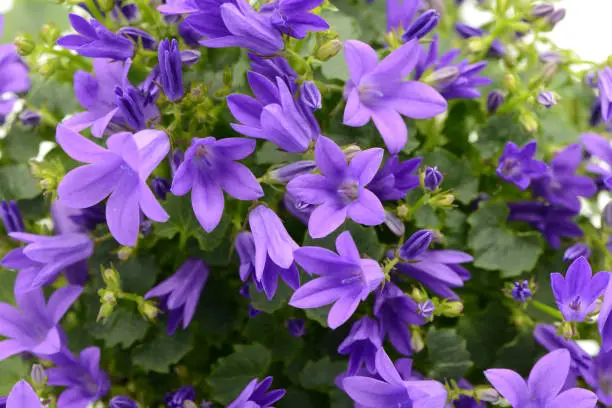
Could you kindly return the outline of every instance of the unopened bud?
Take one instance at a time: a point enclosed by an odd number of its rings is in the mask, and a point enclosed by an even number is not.
[[[107,268],[102,271],[102,276],[105,283],[109,289],[116,291],[120,290],[120,277],[118,272],[113,268]]]
[[[537,131],[539,125],[537,120],[532,114],[528,112],[524,112],[524,113],[520,115],[520,120],[526,130],[531,133]]]
[[[455,66],[448,66],[441,68],[434,71],[429,75],[422,81],[434,87],[439,86],[443,86],[451,83],[457,79],[460,73],[458,68]]]
[[[495,389],[491,388],[477,388],[475,392],[476,397],[479,401],[486,402],[495,403],[500,399],[500,395],[499,394]]]
[[[39,71],[38,71],[40,75],[46,78],[50,77],[51,76],[55,73],[58,66],[58,62],[57,59],[49,59],[49,60],[45,62],[40,66]]]
[[[431,198],[428,202],[432,207],[443,208],[452,206],[453,203],[455,199],[454,195],[450,193],[445,193],[443,194],[439,194]]]
[[[183,408],[198,408],[195,402],[194,402],[190,400],[187,400],[183,402]]]
[[[554,12],[554,6],[551,4],[543,3],[545,4],[539,4],[533,7],[531,14],[533,17],[540,18],[546,17],[550,15]]]
[[[317,168],[316,162],[311,160],[301,160],[303,161],[298,161],[273,170],[269,172],[269,177],[273,180],[283,183],[288,182],[297,177],[301,175],[307,174],[311,172]]]
[[[420,330],[418,329],[413,329],[411,334],[410,344],[413,351],[413,352],[417,353],[423,350],[424,348],[424,341]]]
[[[19,54],[23,56],[26,56],[31,54],[35,48],[35,43],[31,36],[27,35],[18,35],[13,42],[16,47]]]
[[[306,106],[315,111],[322,108],[321,94],[318,88],[314,82],[310,81],[305,81],[300,88],[300,101]]]
[[[160,312],[153,302],[149,301],[144,301],[140,303],[139,302],[138,308],[140,313],[146,318],[150,320],[154,320],[159,314]]]
[[[427,294],[417,287],[413,287],[411,291],[410,296],[415,302],[420,303],[425,302],[428,298],[427,299]]]
[[[117,255],[120,260],[124,261],[130,258],[131,255],[133,254],[134,250],[132,247],[124,247],[126,246],[122,247],[118,250]]]
[[[456,317],[460,316],[464,308],[462,303],[457,301],[451,302],[443,302],[439,307],[439,314],[448,317]]]
[[[546,20],[553,26],[565,18],[566,13],[566,9],[560,8],[548,16],[547,16]]]
[[[421,255],[427,250],[433,239],[434,235],[433,231],[427,230],[420,230],[410,236],[406,242],[402,246],[399,251],[399,254],[401,258],[408,261],[417,259]]]
[[[546,82],[550,81],[553,77],[556,74],[558,65],[554,62],[549,62],[544,65],[541,75],[542,80]]]
[[[101,11],[107,13],[105,12],[109,12],[113,10],[116,4],[115,5],[115,0],[97,0],[97,2]]]
[[[352,144],[345,147],[343,149],[344,154],[347,160],[350,161],[357,153],[361,152],[361,148],[357,145]]]
[[[106,303],[101,305],[97,318],[97,321],[101,321],[105,322],[110,316],[113,313],[115,305]]]
[[[40,36],[44,43],[48,45],[54,45],[59,37],[60,35],[60,31],[56,25],[52,23],[48,23],[43,25],[40,32]]]
[[[200,61],[201,55],[200,51],[195,50],[187,49],[189,50],[184,50],[180,51],[180,56],[182,64],[186,66],[190,66],[196,64]]]
[[[44,387],[47,381],[47,376],[44,369],[42,365],[38,364],[34,364],[32,367],[31,372],[31,378],[32,382],[35,387],[36,388],[40,388]]]
[[[384,222],[394,235],[401,237],[405,234],[405,226],[402,220],[389,211],[385,211],[385,220]]]
[[[337,55],[342,49],[343,45],[342,41],[337,39],[333,39],[323,44],[316,52],[315,56],[318,60],[323,61],[327,61]]]
[[[573,325],[569,322],[563,322],[558,328],[557,333],[560,337],[561,336],[567,340],[571,339],[573,337],[577,334]]]
[[[505,97],[503,93],[499,90],[494,90],[489,93],[487,100],[487,111],[492,114],[496,112],[500,105],[505,101]]]
[[[504,80],[504,87],[510,91],[515,91],[517,88],[517,82],[516,77],[512,74],[509,73],[505,75]]]
[[[608,227],[612,227],[612,202],[611,200],[604,208],[602,214],[602,221],[604,225]]]

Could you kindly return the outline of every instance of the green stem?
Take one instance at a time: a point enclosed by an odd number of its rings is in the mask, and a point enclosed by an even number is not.
[[[100,11],[93,0],[85,0],[87,7],[89,11],[96,20],[103,24],[104,22],[104,18],[100,12]]]
[[[396,257],[395,258],[388,262],[384,267],[383,272],[385,276],[389,276],[390,272],[393,268],[400,260],[400,258]]]
[[[48,48],[43,51],[46,53],[58,56],[67,58],[77,65],[80,68],[87,70],[91,68],[89,64],[83,59],[78,56],[71,53],[67,50],[57,50],[52,48]]]
[[[563,316],[560,311],[557,310],[552,307],[540,302],[536,300],[532,300],[531,305],[537,309],[555,318],[555,319],[563,321]]]
[[[103,242],[111,238],[112,238],[112,234],[109,233],[102,236],[94,238],[94,244],[98,244]]]

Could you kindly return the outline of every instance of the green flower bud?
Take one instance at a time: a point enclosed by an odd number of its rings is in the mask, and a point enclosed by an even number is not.
[[[27,56],[31,54],[35,49],[36,45],[34,41],[31,36],[27,35],[18,35],[13,42],[16,47],[19,54],[23,56]]]
[[[398,206],[396,210],[397,214],[398,217],[403,219],[407,217],[409,214],[409,209],[407,205],[403,204],[399,206]]]
[[[113,304],[103,304],[100,308],[97,318],[97,322],[98,321],[106,322],[109,317],[113,313],[115,305]]]
[[[106,13],[112,11],[115,6],[115,0],[99,0],[97,1],[101,10],[102,11]]]
[[[33,384],[35,388],[40,388],[44,387],[47,381],[47,376],[43,367],[41,364],[34,364],[32,367],[30,376]]]
[[[343,151],[346,158],[349,162],[357,153],[361,152],[361,148],[357,145],[352,144],[343,148]]]
[[[475,391],[475,395],[478,400],[484,402],[489,402],[494,404],[500,400],[500,398],[501,398],[499,394],[496,390],[492,388],[487,387],[485,388],[477,388]]]
[[[113,267],[102,270],[102,275],[103,279],[107,286],[109,290],[116,291],[120,291],[120,278],[119,274]]]
[[[450,193],[441,193],[443,194],[438,194],[433,197],[429,200],[429,204],[433,207],[442,208],[446,208],[451,207],[455,199],[454,195]]]
[[[145,301],[143,300],[138,306],[139,311],[143,316],[149,320],[153,320],[159,315],[160,311],[155,305],[152,301]]]
[[[127,247],[123,246],[125,247],[121,247],[117,253],[117,255],[120,260],[124,261],[130,258],[130,256],[134,253],[134,249],[131,247]]]
[[[315,54],[315,58],[322,61],[327,61],[337,55],[342,49],[343,45],[342,41],[337,39],[333,39],[321,45],[316,51]]]
[[[60,35],[60,31],[56,25],[52,23],[47,24],[43,25],[40,32],[40,36],[44,43],[50,46],[56,45],[55,44]]]
[[[523,112],[522,112],[519,118],[520,121],[524,127],[528,132],[533,133],[537,131],[539,126],[539,124],[537,120],[531,112],[525,111]]]
[[[194,402],[190,400],[185,400],[183,403],[183,408],[198,408],[195,402]]]
[[[505,75],[504,80],[504,85],[507,90],[511,91],[515,91],[517,88],[517,81],[516,77],[513,74],[509,73]]]
[[[421,332],[418,328],[411,328],[411,337],[410,342],[412,350],[416,353],[421,352],[424,348],[424,341]]]
[[[451,302],[443,302],[438,306],[437,310],[439,314],[448,317],[456,317],[460,316],[463,310],[463,303],[456,301]]]

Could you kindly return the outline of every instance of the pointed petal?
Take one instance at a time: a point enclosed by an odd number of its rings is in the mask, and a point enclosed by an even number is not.
[[[218,180],[222,188],[231,196],[240,200],[254,200],[263,196],[264,194],[261,186],[251,171],[245,165],[235,162],[229,161],[223,166],[223,170],[220,172]]]
[[[563,392],[557,396],[550,402],[546,406],[546,408],[595,408],[597,403],[597,396],[591,391],[579,388],[572,388]]]
[[[310,216],[308,224],[308,230],[312,238],[321,238],[326,236],[336,230],[339,226],[343,224],[347,216],[347,208],[336,202],[332,201],[328,201],[316,207]]]
[[[571,359],[569,351],[565,349],[559,349],[549,353],[540,359],[534,366],[531,371],[527,381],[530,394],[536,397],[538,401],[542,404],[551,400],[560,392],[564,385],[569,372]]]
[[[36,393],[33,389],[28,383],[23,380],[21,380],[15,384],[8,396],[6,402],[6,408],[44,408],[38,397]]]
[[[529,391],[525,382],[522,377],[512,370],[504,369],[489,369],[484,372],[484,375],[494,388],[514,407],[522,407],[529,398]]]
[[[328,316],[328,326],[333,330],[345,323],[352,316],[359,305],[360,301],[360,289],[358,288],[346,293],[336,301],[330,310]]]
[[[329,138],[322,136],[317,140],[314,153],[317,165],[324,176],[334,181],[339,181],[343,179],[346,173],[348,166],[344,154],[338,145]]]
[[[445,98],[440,93],[430,86],[417,81],[408,81],[402,83],[396,93],[393,107],[401,114],[413,119],[425,119],[434,117],[446,111],[447,107],[447,103]]]
[[[47,310],[52,319],[55,324],[59,323],[59,322],[70,307],[83,291],[82,286],[72,285],[65,286],[55,291],[49,299],[47,306]]]
[[[307,174],[296,177],[287,184],[287,190],[296,200],[315,205],[320,204],[328,200],[333,199],[333,194],[330,190],[330,187],[325,176],[318,174]]]
[[[375,225],[379,225],[383,223],[385,217],[384,212],[384,208],[376,195],[370,191],[364,188],[359,194],[359,198],[348,206],[348,217],[360,224],[372,226]]]
[[[114,238],[122,245],[129,246],[135,245],[138,237],[140,222],[140,217],[138,177],[134,175],[134,177],[123,177],[109,198],[106,205],[106,218],[109,229]]]
[[[93,163],[101,161],[110,156],[112,157],[112,154],[102,147],[87,139],[78,133],[64,125],[58,124],[56,132],[56,141],[69,156],[75,160],[86,163]]]
[[[67,206],[73,208],[88,208],[100,202],[111,193],[117,182],[117,174],[119,161],[115,162],[105,162],[87,165],[77,168],[71,171],[63,178],[58,187],[58,196],[60,201]]]
[[[372,117],[373,121],[384,140],[389,153],[394,154],[399,153],[405,145],[407,141],[408,133],[405,123],[401,115],[397,111],[389,109],[381,109],[373,112]]]
[[[193,183],[191,195],[193,209],[197,219],[206,232],[211,232],[216,228],[220,221],[223,213],[224,203],[224,198],[222,188],[208,176],[200,173],[195,179]]]
[[[341,282],[335,277],[326,276],[324,277],[315,279],[308,282],[295,291],[290,300],[289,304],[294,307],[304,309],[316,308],[327,305],[337,300],[344,293],[341,288]]]
[[[362,76],[374,70],[378,63],[378,57],[374,49],[367,44],[356,40],[349,40],[344,42],[344,52],[351,79],[355,84],[358,84]]]
[[[380,167],[384,153],[384,150],[380,148],[372,148],[360,152],[355,155],[350,162],[349,167],[351,173],[359,182],[360,186],[365,186],[373,179]]]
[[[294,253],[295,260],[307,273],[319,275],[333,275],[344,272],[348,272],[359,268],[358,264],[350,260],[345,259],[327,249],[318,247],[303,247],[297,249]]]

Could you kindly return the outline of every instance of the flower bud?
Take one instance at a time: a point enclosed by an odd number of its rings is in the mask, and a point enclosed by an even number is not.
[[[539,54],[539,58],[541,62],[546,63],[559,63],[563,61],[563,59],[562,55],[557,52],[553,51],[546,51]]]
[[[144,301],[140,303],[139,302],[138,309],[141,314],[142,315],[149,320],[153,320],[158,316],[160,312],[159,310],[152,301]]]
[[[41,121],[41,116],[39,113],[29,109],[25,109],[18,117],[22,125],[26,126],[30,126],[34,127],[39,125]]]
[[[113,304],[106,303],[101,305],[96,321],[98,322],[100,321],[105,322],[110,316],[113,313],[115,305]]]
[[[112,268],[107,268],[102,271],[102,277],[107,287],[111,290],[116,291],[120,291],[120,278],[119,274],[115,269],[111,267]]]
[[[524,112],[520,115],[519,119],[523,125],[526,130],[531,133],[532,133],[538,130],[539,125],[537,120],[532,113],[528,112]]]
[[[302,319],[288,319],[285,324],[288,330],[293,337],[300,337],[304,336],[305,332],[305,321]]]
[[[183,408],[198,408],[197,404],[194,402],[190,400],[187,400],[183,402]]]
[[[458,68],[455,66],[447,66],[436,70],[423,79],[423,83],[424,82],[434,87],[438,86],[441,87],[451,83],[457,79],[460,73]]]
[[[109,408],[139,408],[139,405],[131,399],[127,397],[123,396],[118,396],[111,399],[111,400],[109,404]]]
[[[97,0],[97,4],[99,5],[99,9],[103,12],[105,13],[109,12],[113,10],[116,4],[115,5],[115,0]]]
[[[31,54],[35,49],[36,45],[34,41],[31,36],[27,35],[18,35],[13,42],[17,49],[17,52],[22,56],[27,56]]]
[[[314,82],[310,81],[305,81],[300,88],[300,99],[302,103],[310,108],[314,111],[322,108],[322,104],[321,99],[321,94],[318,88]]]
[[[411,330],[411,335],[410,344],[413,351],[413,352],[417,353],[423,350],[424,348],[424,341],[421,332],[418,328],[415,328]]]
[[[590,256],[591,252],[587,244],[583,243],[576,243],[567,249],[564,254],[563,261],[573,261],[580,257],[588,258]]]
[[[407,217],[409,214],[409,207],[404,204],[402,204],[398,206],[396,210],[398,217],[402,218],[402,219]]]
[[[433,315],[435,308],[435,307],[432,301],[428,299],[424,302],[417,305],[417,311],[416,309],[417,314],[421,315],[423,318],[428,319]]]
[[[428,202],[432,207],[439,208],[445,208],[450,207],[454,203],[455,197],[453,194],[449,193],[445,193],[443,194],[439,194],[431,198]]]
[[[273,180],[284,183],[288,182],[297,177],[301,175],[307,174],[311,172],[317,168],[316,162],[311,160],[302,160],[284,166],[273,170],[269,172],[269,177]]]
[[[540,76],[542,80],[543,81],[547,82],[551,79],[553,78],[557,71],[557,66],[558,66],[556,62],[547,62],[544,66],[542,70],[542,72]]]
[[[335,56],[342,50],[343,46],[343,42],[337,39],[333,39],[323,44],[316,52],[315,56],[318,60],[323,61],[327,61]]]
[[[43,367],[41,364],[34,364],[32,367],[30,376],[33,384],[35,388],[41,388],[45,386],[47,381],[47,376]]]
[[[531,15],[536,18],[541,18],[549,16],[554,12],[554,6],[551,4],[543,3],[545,4],[539,4],[534,6],[531,12]]]
[[[180,57],[181,61],[184,66],[191,66],[196,64],[200,61],[201,55],[200,51],[195,50],[187,49],[189,50],[184,50],[180,51]]]
[[[399,254],[401,258],[408,261],[417,259],[421,255],[427,250],[432,241],[434,237],[434,233],[429,230],[420,230],[412,235],[402,246],[399,251]]]
[[[602,221],[604,225],[608,227],[612,227],[612,202],[611,200],[604,208],[602,214]]]
[[[357,145],[352,144],[343,148],[343,151],[346,158],[349,162],[357,153],[361,152],[361,148]]]
[[[439,21],[440,17],[440,13],[435,10],[431,9],[421,14],[407,30],[402,37],[403,42],[407,42],[413,39],[420,39],[425,36],[434,29],[437,25]]]
[[[530,288],[528,280],[525,280],[521,282],[514,282],[514,286],[510,292],[513,298],[517,301],[524,303],[532,297],[532,292]]]
[[[480,401],[485,402],[495,403],[500,400],[500,396],[499,394],[495,389],[486,387],[488,388],[478,388],[475,390],[475,394],[476,398]]]
[[[452,301],[450,302],[444,302],[440,305],[439,309],[439,314],[448,317],[456,317],[460,316],[463,310],[463,304],[458,301]]]
[[[401,220],[392,213],[388,211],[385,211],[385,218],[384,222],[394,235],[401,237],[405,234],[405,226],[402,220]]]
[[[117,255],[118,259],[122,260],[120,261],[125,261],[129,259],[132,254],[134,253],[134,249],[131,247],[123,246],[118,250]]]
[[[60,31],[56,25],[52,23],[48,23],[43,25],[40,32],[40,36],[44,43],[50,45],[55,45],[56,42],[60,35]]]
[[[179,149],[175,149],[169,156],[171,174],[173,176],[184,159],[184,153],[183,151]]]
[[[557,104],[557,102],[555,96],[552,92],[548,91],[540,91],[537,96],[536,99],[538,103],[548,109]]]
[[[155,177],[151,182],[151,187],[156,197],[161,200],[165,200],[167,195],[170,191],[171,185],[170,181],[164,178],[160,177]]]
[[[553,26],[565,18],[566,13],[566,9],[560,8],[548,16],[546,18],[547,21]]]
[[[444,178],[443,174],[438,170],[437,166],[432,167],[427,167],[425,173],[424,182],[424,186],[427,190],[432,191],[437,190],[439,186],[442,182]]]
[[[4,225],[5,230],[7,233],[18,232],[25,232],[25,227],[23,219],[20,211],[15,201],[8,202],[5,200],[0,201],[0,217]]]
[[[517,82],[516,78],[513,74],[509,73],[504,76],[504,87],[510,91],[515,91],[517,88]]]
[[[487,111],[491,114],[495,113],[501,104],[505,101],[505,97],[503,93],[499,90],[494,90],[489,93],[487,100]]]

